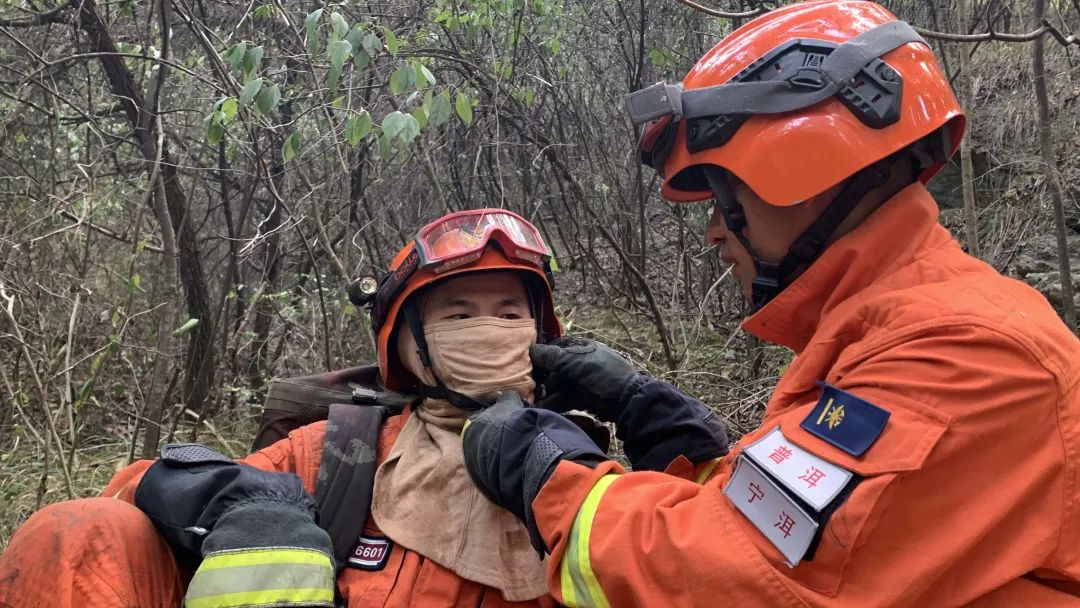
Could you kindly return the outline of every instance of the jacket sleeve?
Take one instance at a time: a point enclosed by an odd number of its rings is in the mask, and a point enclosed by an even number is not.
[[[1061,464],[1065,461],[1057,421],[1061,393],[1054,377],[1022,343],[983,327],[943,328],[915,336],[898,336],[893,345],[866,355],[846,357],[824,380],[892,413],[883,433],[862,457],[854,457],[799,428],[815,407],[817,395],[808,395],[777,410],[724,459],[717,474],[703,485],[653,472],[622,473],[614,466],[592,469],[568,462],[560,463],[531,506],[539,530],[551,552],[548,583],[557,599],[568,606],[858,606],[966,605],[1042,567],[1060,537],[1067,492]],[[852,471],[860,481],[823,521],[813,550],[794,568],[724,493],[742,448],[776,428],[801,448]]]
[[[725,426],[713,410],[667,383],[644,375],[637,375],[624,390],[621,401],[625,404],[616,423],[616,437],[624,442],[624,451],[634,471],[660,471],[677,472],[690,478],[705,475],[728,450],[728,438]]]

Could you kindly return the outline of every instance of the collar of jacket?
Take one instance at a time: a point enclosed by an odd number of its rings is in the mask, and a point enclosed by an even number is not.
[[[805,348],[827,315],[845,303],[869,291],[899,269],[951,241],[951,235],[938,224],[938,209],[935,201],[922,183],[916,182],[897,193],[864,221],[860,226],[831,245],[806,271],[769,303],[742,323],[743,329],[763,340],[779,344],[799,353]],[[908,281],[913,279],[908,273],[901,273]]]

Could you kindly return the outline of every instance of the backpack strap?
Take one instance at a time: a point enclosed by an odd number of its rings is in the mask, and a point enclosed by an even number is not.
[[[380,406],[359,406],[351,404],[330,404],[323,453],[317,476],[315,498],[319,508],[319,525],[329,533],[332,541],[336,568],[339,573],[354,549],[367,521],[371,505],[374,479],[377,466],[377,454],[380,429],[389,412],[388,408]]]

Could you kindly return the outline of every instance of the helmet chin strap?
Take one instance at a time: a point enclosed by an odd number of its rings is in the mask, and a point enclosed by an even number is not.
[[[421,397],[445,401],[460,409],[468,411],[479,411],[492,405],[465,394],[450,389],[437,374],[434,369],[431,360],[419,313],[416,309],[415,303],[407,301],[403,307],[406,321],[418,348],[419,357],[422,363],[430,372],[436,383],[435,387],[428,386],[420,382],[416,388]]]
[[[733,233],[752,258],[756,273],[752,286],[753,311],[759,310],[774,298],[796,278],[804,268],[818,258],[839,226],[870,191],[884,184],[888,179],[893,165],[897,159],[910,154],[909,150],[903,150],[863,169],[856,174],[815,221],[795,239],[785,255],[779,262],[767,262],[756,251],[745,234],[747,223],[743,207],[736,199],[722,168],[705,168],[705,173],[729,232]]]

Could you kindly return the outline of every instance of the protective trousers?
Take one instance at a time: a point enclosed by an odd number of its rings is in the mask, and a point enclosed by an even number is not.
[[[168,546],[156,531],[148,517],[132,504],[111,498],[89,498],[53,504],[34,514],[14,535],[0,560],[0,606],[7,608],[40,608],[44,606],[132,607],[179,606],[190,575],[180,571]]]

